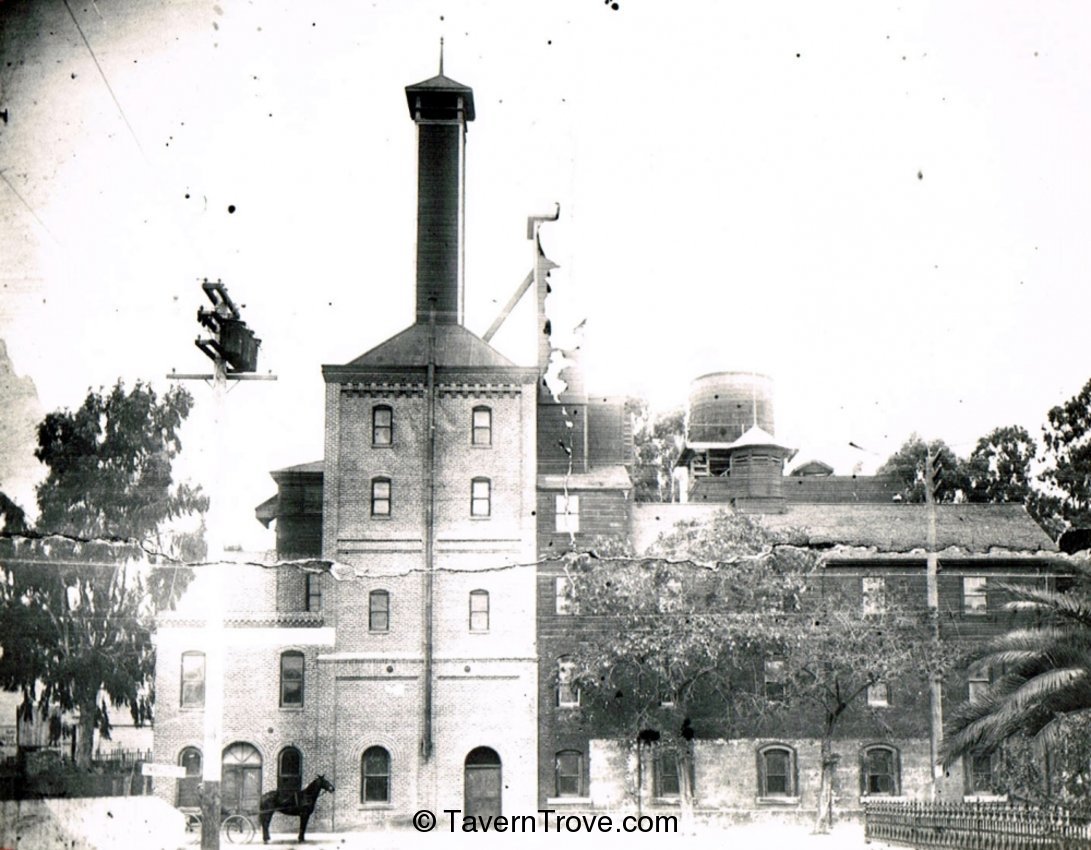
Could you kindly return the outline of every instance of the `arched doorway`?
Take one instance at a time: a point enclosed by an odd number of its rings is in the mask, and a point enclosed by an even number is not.
[[[257,749],[248,743],[238,742],[226,747],[223,754],[222,769],[222,808],[229,813],[257,813],[259,809],[262,784],[262,758]]]
[[[499,816],[501,812],[501,761],[499,755],[489,747],[477,747],[466,756],[464,767],[464,814],[471,816]]]
[[[200,806],[198,787],[202,774],[202,768],[201,751],[194,747],[186,747],[181,752],[178,759],[179,765],[185,769],[185,777],[177,779],[177,807],[182,808],[195,808]]]

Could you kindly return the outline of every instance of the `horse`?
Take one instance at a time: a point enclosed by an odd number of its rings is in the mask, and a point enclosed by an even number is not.
[[[269,828],[273,815],[278,812],[290,816],[298,816],[300,820],[298,842],[304,842],[307,824],[322,791],[334,792],[334,786],[320,774],[301,791],[288,791],[278,790],[267,792],[261,797],[259,817],[263,836],[263,843],[269,843]]]

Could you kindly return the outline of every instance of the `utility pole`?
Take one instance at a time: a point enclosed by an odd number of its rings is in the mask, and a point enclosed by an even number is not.
[[[220,850],[219,842],[222,801],[222,728],[223,724],[225,640],[224,627],[224,542],[220,525],[216,520],[215,511],[211,511],[213,520],[206,529],[208,548],[206,618],[204,718],[204,742],[202,760],[201,809],[202,821],[201,850]],[[212,309],[198,308],[197,321],[211,333],[212,337],[196,339],[195,345],[213,361],[212,374],[182,374],[173,372],[167,377],[177,380],[203,380],[211,386],[213,401],[213,442],[216,447],[210,484],[211,492],[218,495],[222,478],[223,455],[219,433],[224,417],[225,400],[229,381],[254,380],[276,380],[274,375],[255,375],[260,341],[242,320],[239,309],[230,298],[222,281],[211,283],[206,278],[200,285],[212,304]]]
[[[931,628],[931,640],[933,661],[939,652],[941,639],[939,613],[937,535],[936,500],[936,479],[939,471],[932,450],[930,446],[926,449],[924,482],[927,513],[926,591],[928,612]],[[930,709],[930,742],[932,774],[931,793],[933,801],[938,800],[944,770],[939,762],[943,723],[942,698],[942,675],[937,671],[929,669]]]

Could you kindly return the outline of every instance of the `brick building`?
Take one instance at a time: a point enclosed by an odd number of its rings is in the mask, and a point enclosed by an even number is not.
[[[275,522],[280,557],[320,557],[337,564],[330,573],[230,565],[222,788],[227,809],[255,810],[261,790],[296,787],[322,772],[339,791],[322,799],[313,821],[319,828],[342,829],[406,820],[415,810],[460,807],[477,814],[532,810],[537,795],[534,773],[518,767],[536,759],[537,659],[535,649],[534,587],[538,368],[516,366],[462,325],[464,172],[467,123],[475,118],[473,91],[441,74],[405,89],[418,137],[418,221],[415,323],[347,364],[326,366],[325,458],[272,473],[279,492],[256,511],[261,522]],[[159,627],[157,759],[175,761],[199,775],[204,690],[203,619],[194,606],[199,587]],[[159,790],[177,804],[192,804],[196,778]]]
[[[795,453],[773,437],[772,385],[767,377],[748,373],[715,373],[695,380],[687,413],[687,439],[679,460],[685,503],[645,503],[632,506],[630,543],[641,554],[679,522],[705,522],[724,509],[755,516],[769,530],[790,532],[802,543],[821,552],[821,573],[812,591],[831,595],[862,617],[879,609],[925,609],[929,508],[924,504],[902,504],[898,482],[876,476],[834,476],[830,465],[810,460],[786,476],[785,463]],[[584,622],[559,570],[543,564],[539,579],[540,728],[539,803],[560,809],[615,808],[635,805],[668,810],[679,806],[679,763],[660,764],[653,750],[617,740],[581,712],[578,693],[563,683],[564,662],[596,622]],[[703,817],[814,817],[821,770],[820,719],[800,712],[727,716],[719,702],[689,707],[693,746],[693,802]],[[934,549],[938,554],[939,636],[954,648],[1001,633],[1017,624],[1019,616],[1003,609],[1009,598],[1002,582],[1064,587],[1065,558],[1020,504],[943,504],[935,507]],[[869,796],[929,798],[932,794],[930,684],[923,673],[872,690],[844,717],[833,749],[839,760],[833,783],[841,811],[858,810]],[[936,783],[945,800],[991,794],[991,760],[981,757],[956,766]],[[988,684],[987,674],[950,675],[943,680],[941,705],[953,706]],[[753,680],[742,684],[761,694],[777,671],[755,658]],[[663,734],[678,734],[669,710],[662,712]]]
[[[329,831],[405,822],[419,808],[525,815],[542,806],[609,809],[633,805],[637,776],[649,775],[640,805],[675,807],[678,781],[584,721],[576,694],[557,679],[583,628],[558,556],[570,550],[621,543],[641,551],[678,520],[699,518],[726,507],[758,515],[771,527],[804,529],[811,544],[824,550],[824,579],[853,606],[923,597],[927,518],[921,506],[897,504],[895,483],[875,477],[838,476],[817,460],[784,474],[793,451],[775,438],[771,381],[753,373],[715,373],[696,380],[680,468],[686,504],[633,505],[632,436],[622,399],[587,393],[576,352],[566,352],[560,391],[546,383],[555,352],[544,308],[550,264],[537,244],[538,357],[534,366],[516,366],[463,326],[462,220],[466,129],[475,116],[472,90],[441,75],[406,88],[409,111],[418,128],[416,310],[413,325],[346,364],[326,366],[324,458],[272,472],[278,493],[256,509],[259,521],[275,525],[279,558],[324,559],[333,569],[230,565],[227,587],[223,794],[227,809],[254,810],[262,790],[297,787],[322,772],[338,790],[321,798],[312,824]],[[1053,545],[1020,507],[953,505],[937,508],[942,622],[948,639],[978,639],[1007,625],[998,578],[1056,582],[1060,562]],[[811,718],[795,716],[771,729],[758,718],[736,718],[726,725],[713,706],[695,721],[694,801],[702,812],[813,812],[818,784],[818,743]],[[157,782],[156,791],[176,805],[195,805],[202,753],[207,614],[201,607],[202,575],[176,611],[163,617],[158,629],[156,759],[186,766],[189,779]],[[922,796],[930,781],[927,683],[902,681],[853,719],[837,743],[841,805],[870,788],[889,796]],[[985,787],[984,766],[978,766],[951,787],[951,795]],[[981,682],[949,681],[945,700],[958,701]]]

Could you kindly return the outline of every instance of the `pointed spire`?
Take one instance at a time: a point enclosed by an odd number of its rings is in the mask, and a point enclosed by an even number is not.
[[[441,35],[440,40],[439,67],[439,75],[442,76],[444,72],[443,62],[444,56],[444,39]]]

